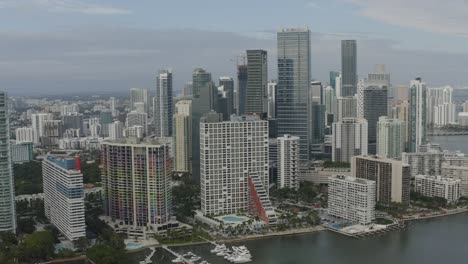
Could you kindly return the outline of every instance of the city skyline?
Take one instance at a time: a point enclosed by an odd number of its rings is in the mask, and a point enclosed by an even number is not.
[[[154,87],[153,77],[159,68],[174,68],[174,90],[179,91],[190,78],[193,68],[202,67],[213,73],[213,79],[222,76],[235,76],[237,58],[247,49],[265,49],[269,54],[269,78],[274,79],[277,75],[275,66],[276,56],[275,43],[276,33],[280,28],[308,26],[311,31],[312,78],[325,81],[329,71],[340,69],[340,40],[345,39],[356,39],[358,44],[358,75],[363,78],[377,64],[386,64],[395,84],[405,84],[416,76],[421,76],[432,86],[451,85],[455,87],[465,86],[468,82],[463,73],[467,70],[464,62],[468,57],[464,48],[468,42],[463,25],[468,23],[460,13],[467,4],[461,3],[443,5],[434,1],[424,2],[425,9],[419,9],[420,0],[414,0],[409,3],[397,1],[390,7],[384,1],[346,0],[320,1],[297,1],[286,9],[286,15],[278,19],[261,20],[250,14],[265,7],[260,1],[244,12],[243,19],[234,25],[224,21],[215,25],[205,18],[192,20],[194,13],[188,12],[191,8],[208,10],[220,8],[220,4],[210,0],[198,6],[186,2],[187,9],[177,11],[178,5],[171,3],[154,7],[166,11],[159,17],[150,16],[147,10],[151,3],[132,4],[122,1],[100,4],[85,0],[59,1],[16,1],[2,0],[0,4],[0,16],[7,22],[20,18],[22,23],[1,23],[0,36],[5,40],[0,46],[4,52],[0,69],[0,87],[15,95],[28,93],[45,94],[60,91],[64,93],[98,91],[106,92],[126,90],[130,87],[142,87],[148,89]],[[280,1],[270,1],[268,7],[272,15],[282,11]],[[434,21],[430,15],[438,14],[441,9],[450,13],[452,17],[441,17]],[[176,11],[181,13],[182,19],[177,20],[166,15]],[[419,19],[427,24],[405,15],[417,10]],[[339,18],[334,21],[323,17],[332,13]],[[223,3],[224,8],[236,10],[232,3]],[[238,16],[239,12],[228,12],[227,18]],[[392,8],[392,16],[384,13],[385,8]],[[36,19],[41,19],[41,28],[36,25]],[[181,40],[191,38],[190,44]],[[456,18],[457,24],[453,25],[452,18]]]

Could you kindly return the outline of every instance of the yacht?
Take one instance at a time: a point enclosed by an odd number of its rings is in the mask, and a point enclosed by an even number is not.
[[[217,253],[225,250],[228,248],[224,245],[226,244],[221,244],[223,245],[216,245],[216,247],[210,251],[212,252],[210,253]]]
[[[172,260],[172,263],[183,263],[184,261],[183,257],[181,256],[177,257],[176,259]]]
[[[201,259],[201,257],[197,256],[192,256],[189,260],[193,262],[195,262]]]

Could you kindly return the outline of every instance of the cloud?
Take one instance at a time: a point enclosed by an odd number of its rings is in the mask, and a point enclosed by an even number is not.
[[[0,8],[6,8],[29,9],[37,9],[44,10],[50,12],[76,13],[89,14],[104,15],[123,14],[127,14],[131,13],[130,10],[121,8],[110,7],[106,7],[92,4],[87,1],[81,0],[0,0]]]
[[[466,15],[468,11],[468,1],[464,0],[452,0],[448,1],[432,0],[375,0],[341,0],[353,4],[359,7],[359,14],[365,17],[388,24],[417,29],[432,32],[461,36],[468,36],[468,16]]]
[[[57,31],[45,33],[14,33],[0,32],[0,74],[0,89],[5,89],[12,94],[60,94],[100,92],[125,92],[132,87],[144,87],[154,91],[154,76],[159,69],[167,67],[172,68],[174,73],[174,88],[179,91],[186,82],[190,81],[194,67],[202,67],[212,73],[214,82],[220,76],[236,76],[236,59],[248,49],[264,49],[268,51],[269,78],[274,79],[277,75],[276,30],[266,30],[256,34],[244,34],[187,29],[173,30],[157,30],[114,27],[85,27],[67,31]],[[456,87],[468,83],[468,64],[468,55],[463,54],[396,49],[399,43],[391,40],[374,38],[358,33],[334,33],[326,34],[313,32],[311,37],[312,59],[312,77],[327,83],[329,70],[340,70],[340,39],[345,38],[356,38],[358,42],[358,71],[361,77],[372,71],[375,64],[386,64],[394,84],[407,84],[413,77],[420,76],[431,86],[450,84]]]

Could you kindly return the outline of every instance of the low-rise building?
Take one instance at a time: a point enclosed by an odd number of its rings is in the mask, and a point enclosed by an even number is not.
[[[329,177],[328,194],[328,206],[329,214],[333,216],[345,219],[354,223],[363,224],[370,224],[375,218],[375,207],[376,185],[375,181],[367,180],[349,176],[340,175]]]
[[[460,197],[460,181],[459,179],[428,175],[417,175],[415,178],[415,191],[419,193],[424,196],[431,197],[439,197],[444,198],[450,203],[458,201]]]

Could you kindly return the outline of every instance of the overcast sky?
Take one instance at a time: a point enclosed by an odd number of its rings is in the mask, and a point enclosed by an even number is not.
[[[413,77],[420,76],[431,86],[450,85],[457,87],[468,85],[468,1],[464,0],[271,0],[172,0],[168,1],[150,0],[0,0],[0,89],[5,89],[11,94],[32,94],[125,91],[133,87],[142,87],[154,90],[154,76],[159,68],[173,68],[175,89],[179,90],[185,82],[190,81],[193,68],[202,67],[213,73],[214,80],[223,75],[235,76],[236,58],[244,53],[246,49],[264,49],[268,51],[269,66],[269,78],[276,79],[276,31],[283,27],[308,27],[312,32],[312,77],[324,82],[328,82],[328,71],[340,69],[340,39],[358,39],[358,72],[361,78],[373,70],[374,64],[386,64],[394,85],[407,84]]]

